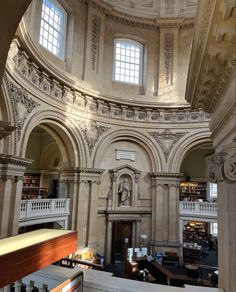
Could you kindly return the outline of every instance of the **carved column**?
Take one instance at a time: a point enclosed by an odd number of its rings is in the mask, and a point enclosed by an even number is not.
[[[0,158],[0,229],[0,237],[3,238],[18,234],[19,223],[20,213],[21,197],[22,193],[22,181],[26,166],[33,162],[30,160],[24,159],[8,155],[9,156],[5,156],[1,155]]]
[[[212,182],[217,182],[218,188],[218,239],[219,261],[219,287],[224,287],[225,290],[231,292],[235,291],[236,283],[235,271],[236,263],[236,230],[235,226],[236,218],[236,140],[234,140],[232,144],[224,147],[222,151],[207,159],[207,173],[208,179]]]
[[[172,251],[179,252],[180,243],[179,238],[179,208],[178,204],[179,198],[179,190],[178,190],[180,174],[173,173],[151,173],[150,175],[152,178],[152,244],[154,248],[159,249],[163,249],[167,251]]]
[[[78,235],[79,233],[78,243],[79,247],[89,247],[95,249],[97,244],[96,240],[97,236],[97,210],[98,194],[98,190],[100,183],[100,176],[103,171],[104,170],[98,169],[79,168],[78,173],[78,194],[77,225]]]

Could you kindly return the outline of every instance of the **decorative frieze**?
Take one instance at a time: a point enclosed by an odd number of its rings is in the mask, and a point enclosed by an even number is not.
[[[89,149],[90,157],[92,153],[92,151],[94,147],[98,141],[98,139],[103,133],[109,129],[110,128],[102,125],[100,125],[95,121],[90,120],[88,123],[81,121],[78,122],[78,124],[80,128],[83,133],[85,139],[87,143],[87,145]]]
[[[17,70],[22,62],[28,66],[27,74],[22,77],[26,78],[32,87],[41,91],[45,95],[52,98],[52,100],[62,106],[66,104],[70,106],[82,115],[88,113],[92,115],[107,117],[114,119],[121,119],[127,121],[137,121],[140,123],[144,122],[157,123],[191,123],[208,122],[212,116],[200,109],[192,110],[190,108],[180,109],[174,109],[170,112],[156,107],[149,108],[130,104],[129,105],[125,105],[120,102],[110,102],[102,97],[87,95],[83,92],[81,92],[73,87],[63,83],[63,80],[57,80],[51,76],[50,76],[37,66],[28,56],[24,51],[20,51],[15,48],[13,56],[15,67],[16,65]],[[171,54],[165,56],[169,60],[166,65],[167,72],[166,79],[167,82],[171,82],[172,78],[172,73]],[[21,74],[24,74],[19,70],[17,71]],[[19,45],[17,41],[15,45]],[[19,81],[19,75],[18,76],[17,75]]]
[[[101,20],[99,16],[93,15],[92,24],[92,31],[91,50],[91,54],[92,70],[96,71],[96,73],[98,73],[99,57],[99,50],[100,36],[100,32]]]
[[[172,132],[171,130],[167,129],[166,129],[161,132],[149,132],[150,135],[155,138],[155,139],[160,146],[162,148],[166,163],[168,160],[168,158],[170,153],[172,149],[179,139],[183,137],[188,132]]]

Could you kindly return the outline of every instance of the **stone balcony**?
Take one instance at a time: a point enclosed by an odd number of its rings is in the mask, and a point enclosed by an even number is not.
[[[188,216],[195,217],[200,218],[198,217],[216,218],[217,220],[217,203],[207,202],[194,202],[184,201],[180,201],[179,204],[179,214],[181,217],[184,216]]]
[[[24,226],[36,224],[40,223],[55,222],[63,222],[64,228],[68,227],[67,226],[68,216],[70,215],[70,211],[69,207],[70,203],[70,199],[64,198],[58,199],[43,199],[23,200],[21,201],[20,216],[20,226]]]

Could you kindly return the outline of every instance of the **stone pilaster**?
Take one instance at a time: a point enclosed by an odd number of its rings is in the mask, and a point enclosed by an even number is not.
[[[157,249],[161,249],[179,252],[180,243],[179,236],[179,208],[178,204],[179,198],[179,190],[178,188],[179,184],[180,174],[172,173],[150,173],[152,180],[152,239],[151,239],[153,247]]]
[[[236,141],[234,140],[232,144],[224,147],[222,151],[207,159],[207,177],[212,182],[217,182],[218,188],[218,238],[219,260],[219,287],[224,287],[225,290],[231,292],[235,291],[236,283],[235,271],[236,269],[236,230],[235,226],[236,218]]]
[[[58,196],[61,198],[70,198],[70,218],[68,223],[68,227],[73,230],[76,229],[77,221],[77,215],[78,195],[77,197],[78,189],[78,176],[77,169],[69,168],[68,169],[64,169],[60,170],[59,179],[59,192]]]
[[[1,155],[0,158],[0,228],[0,237],[3,238],[18,234],[21,201],[23,176],[27,165],[28,165],[33,161],[26,159],[20,158],[8,155],[7,156]]]
[[[100,176],[104,170],[99,169],[79,168],[78,171],[78,189],[77,220],[76,219],[77,224],[77,228],[79,236],[78,241],[78,247],[89,247],[95,250],[97,243],[97,211],[98,193],[100,182]]]

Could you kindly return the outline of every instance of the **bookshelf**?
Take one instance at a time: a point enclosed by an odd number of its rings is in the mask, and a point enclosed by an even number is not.
[[[180,185],[180,201],[184,200],[186,198],[190,201],[195,201],[199,199],[202,199],[204,202],[206,199],[207,182],[181,182]]]
[[[43,197],[47,196],[47,189],[45,188],[40,188],[40,174],[31,174],[29,173],[24,175],[23,185],[22,192],[22,199],[34,199],[39,197]]]

